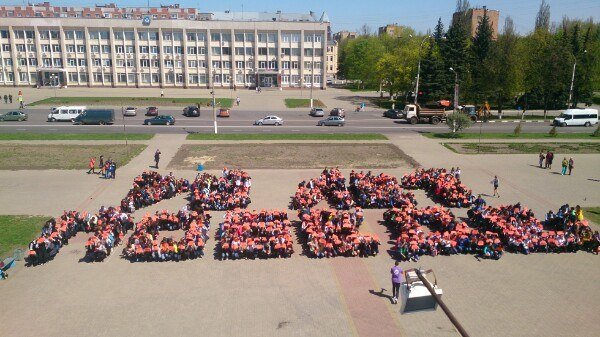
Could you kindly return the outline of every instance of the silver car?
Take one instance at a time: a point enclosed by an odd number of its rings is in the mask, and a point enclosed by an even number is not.
[[[319,121],[317,125],[320,126],[344,126],[345,124],[345,119],[341,117],[337,116],[331,116],[327,118]]]
[[[312,108],[309,114],[310,116],[315,117],[324,117],[324,110],[321,108]]]
[[[283,125],[284,121],[280,117],[272,115],[270,115],[263,118],[259,119],[254,122],[254,125],[274,125],[278,126]]]
[[[124,110],[123,115],[126,116],[136,116],[137,112],[137,109],[134,107],[128,107]]]

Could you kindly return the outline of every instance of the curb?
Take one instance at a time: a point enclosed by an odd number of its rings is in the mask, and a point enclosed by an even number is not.
[[[489,121],[486,123],[518,123],[522,122],[527,123],[546,123],[550,121],[536,120],[492,120],[494,121]],[[483,121],[477,121],[477,123],[483,123]]]

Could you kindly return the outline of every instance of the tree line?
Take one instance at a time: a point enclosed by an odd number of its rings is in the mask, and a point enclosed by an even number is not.
[[[382,88],[392,96],[399,96],[408,101],[413,97],[418,64],[421,59],[419,90],[419,102],[424,103],[444,99],[453,100],[455,73],[458,77],[460,103],[480,105],[487,101],[501,112],[502,108],[543,109],[560,109],[569,105],[592,104],[594,91],[600,90],[600,25],[591,19],[586,21],[563,18],[559,24],[552,24],[550,20],[550,6],[543,0],[535,19],[535,29],[526,35],[517,34],[512,18],[506,17],[502,30],[495,39],[490,19],[486,12],[478,23],[475,36],[471,37],[469,16],[470,6],[468,0],[458,0],[456,13],[447,31],[440,18],[431,34],[419,35],[409,27],[403,27],[393,36],[364,34],[355,39],[341,41],[339,47],[339,74],[350,80],[354,80],[358,87],[373,88]],[[571,83],[574,67],[575,73],[570,101]]]

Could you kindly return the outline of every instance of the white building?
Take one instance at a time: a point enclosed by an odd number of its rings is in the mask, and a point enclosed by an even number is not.
[[[290,88],[304,86],[325,88],[327,67],[325,56],[329,23],[325,13],[319,18],[315,14],[255,13],[199,13],[194,9],[181,8],[177,5],[158,8],[118,8],[113,4],[91,8],[53,7],[48,3],[31,6],[0,6],[0,86],[37,86],[176,87],[194,88],[215,86],[222,87],[267,87]]]

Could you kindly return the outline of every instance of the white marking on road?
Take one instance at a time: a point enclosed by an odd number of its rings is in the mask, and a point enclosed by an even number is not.
[[[293,128],[292,132],[300,132],[300,130],[294,129]]]
[[[19,131],[25,131],[28,129],[20,128],[15,130]]]
[[[52,128],[47,130],[51,131],[56,131],[59,129]]]

